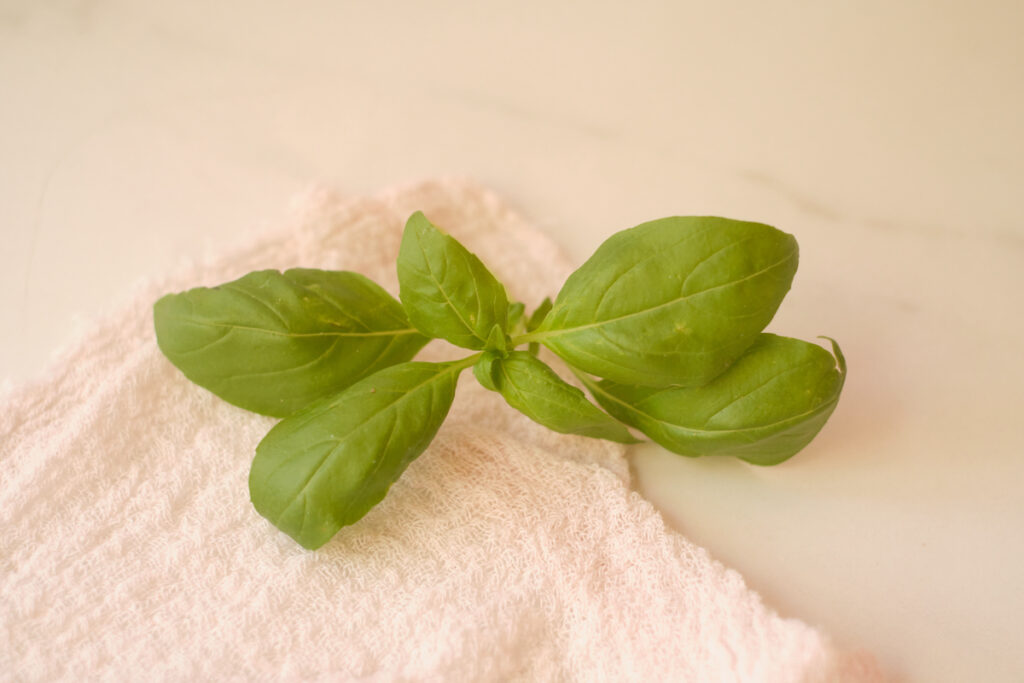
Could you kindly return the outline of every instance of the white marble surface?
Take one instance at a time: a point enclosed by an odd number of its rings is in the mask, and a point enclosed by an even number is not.
[[[656,216],[709,213],[771,222],[799,237],[802,270],[771,329],[806,338],[828,333],[842,342],[851,366],[845,396],[827,429],[805,452],[778,468],[759,469],[728,461],[685,460],[654,448],[639,448],[634,458],[640,487],[679,529],[740,571],[779,611],[824,627],[845,645],[870,649],[893,674],[920,681],[1022,681],[1024,485],[1024,322],[1024,133],[1024,6],[1016,2],[725,2],[519,3],[260,2],[0,1],[0,375],[19,382],[35,375],[80,320],[113,305],[135,279],[239,240],[283,219],[292,194],[317,182],[357,194],[439,174],[469,175],[494,188],[582,260],[610,233]]]

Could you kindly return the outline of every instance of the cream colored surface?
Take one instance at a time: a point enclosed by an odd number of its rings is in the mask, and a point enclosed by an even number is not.
[[[1024,666],[1018,635],[1024,601],[1017,582],[1024,562],[1024,444],[1019,415],[1023,403],[1024,213],[1019,204],[1024,175],[1024,52],[1017,37],[1024,18],[1020,3],[631,3],[629,8],[600,3],[332,3],[83,1],[46,3],[0,1],[0,310],[0,373],[18,381],[39,373],[49,353],[71,335],[75,319],[108,308],[137,279],[281,221],[290,196],[317,181],[354,194],[438,174],[470,175],[497,190],[581,261],[611,232],[653,217],[681,213],[710,213],[771,222],[799,237],[802,270],[772,329],[795,336],[832,335],[841,341],[852,368],[844,399],[819,441],[788,464],[767,471],[724,461],[686,461],[652,448],[634,455],[640,487],[687,536],[736,569],[781,612],[823,626],[843,644],[871,648],[889,669],[912,680],[1020,680]]]

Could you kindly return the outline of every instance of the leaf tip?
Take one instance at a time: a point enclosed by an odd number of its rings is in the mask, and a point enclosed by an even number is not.
[[[833,354],[836,359],[839,370],[845,377],[847,370],[847,366],[845,357],[838,343],[834,338],[824,335],[819,335],[818,338],[828,340],[832,347]]]

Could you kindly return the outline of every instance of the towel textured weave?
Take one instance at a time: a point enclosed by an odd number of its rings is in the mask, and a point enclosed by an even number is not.
[[[152,330],[152,303],[163,293],[234,279],[251,270],[299,266],[356,270],[397,292],[394,264],[405,219],[418,209],[473,249],[528,309],[556,292],[571,268],[554,246],[483,189],[466,182],[438,181],[392,191],[377,197],[346,199],[315,192],[291,229],[139,287],[124,309],[93,324],[33,383],[7,389],[0,401],[0,559],[2,570],[0,680],[504,680],[879,681],[870,659],[838,652],[818,630],[771,612],[741,578],[666,526],[652,506],[631,490],[622,446],[554,433],[533,424],[464,374],[451,414],[431,447],[411,465],[380,505],[317,552],[304,550],[258,515],[248,501],[247,474],[255,446],[275,421],[233,407],[186,380],[157,350]],[[420,356],[431,360],[455,356],[453,349],[435,341]]]

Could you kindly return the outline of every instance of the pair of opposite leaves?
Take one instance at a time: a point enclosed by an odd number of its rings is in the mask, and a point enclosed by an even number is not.
[[[808,444],[835,409],[845,376],[845,363],[834,341],[833,355],[818,345],[762,332],[788,290],[797,267],[798,251],[794,237],[762,224],[709,217],[673,217],[650,222],[613,235],[566,282],[553,305],[548,299],[528,318],[479,259],[417,212],[406,225],[398,260],[401,303],[364,276],[352,272],[303,269],[252,272],[236,281],[162,297],[153,308],[159,348],[188,378],[231,403],[262,414],[284,417],[258,445],[248,482],[255,509],[306,548],[317,548],[375,506],[412,460],[425,450],[449,412],[460,372],[472,365],[476,379],[532,419],[553,430],[627,443],[636,441],[624,425],[634,427],[668,449],[687,456],[728,454],[762,466],[780,463]],[[457,362],[430,363],[410,361],[432,337],[478,352]],[[536,357],[542,343],[568,364],[606,413]]]

